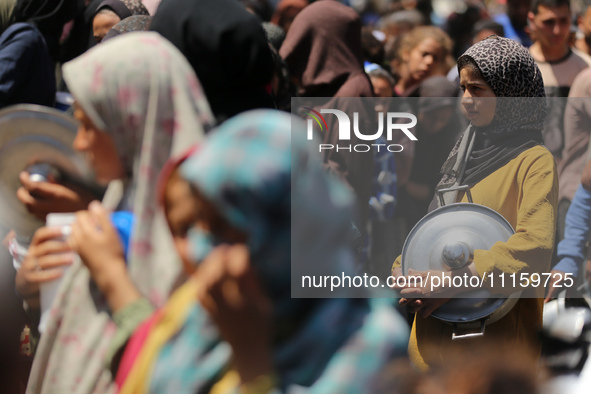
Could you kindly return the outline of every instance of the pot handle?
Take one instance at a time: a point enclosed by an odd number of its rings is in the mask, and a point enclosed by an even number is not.
[[[480,322],[480,331],[478,332],[474,332],[462,334],[456,334],[458,328],[458,324],[457,323],[453,323],[453,325],[452,340],[456,340],[468,338],[484,336],[485,330],[485,325],[486,319],[481,319]]]
[[[443,198],[443,194],[448,192],[457,191],[464,191],[467,195],[468,201],[473,204],[472,194],[471,196],[470,187],[467,185],[463,185],[461,186],[452,186],[454,187],[440,189],[436,192],[440,202],[441,207],[442,206],[446,206],[445,202]]]

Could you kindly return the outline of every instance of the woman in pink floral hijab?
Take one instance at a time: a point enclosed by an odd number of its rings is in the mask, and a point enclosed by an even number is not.
[[[63,75],[78,105],[97,128],[107,133],[113,141],[125,172],[123,196],[118,205],[120,209],[134,211],[135,221],[128,257],[129,275],[141,293],[157,307],[165,301],[180,271],[180,264],[164,215],[156,204],[156,185],[159,172],[166,160],[181,153],[189,146],[201,140],[214,121],[212,113],[193,70],[179,50],[155,32],[136,32],[114,38],[64,65]],[[51,310],[49,320],[36,354],[27,393],[75,393],[110,392],[114,390],[111,374],[106,370],[104,361],[116,329],[106,302],[101,296],[91,279],[87,268],[78,260],[67,270]],[[113,181],[109,189],[116,187]]]

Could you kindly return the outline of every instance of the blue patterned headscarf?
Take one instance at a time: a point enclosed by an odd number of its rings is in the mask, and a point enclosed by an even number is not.
[[[281,392],[292,386],[313,387],[324,393],[329,386],[339,392],[360,392],[372,381],[382,365],[395,357],[406,353],[407,328],[403,320],[391,307],[390,300],[349,299],[345,298],[313,299],[291,298],[291,265],[306,261],[347,273],[353,262],[352,252],[346,242],[354,203],[352,195],[339,181],[325,172],[318,154],[306,139],[305,122],[281,111],[257,110],[241,114],[227,121],[209,135],[199,151],[180,166],[181,175],[215,206],[229,223],[247,234],[251,261],[272,304],[275,334],[273,345],[273,368],[279,379]],[[183,327],[163,348],[153,369],[150,392],[204,392],[229,367],[231,352],[229,345],[220,338],[216,328],[196,300]],[[192,237],[195,257],[203,258],[202,249],[209,250],[222,241],[209,234],[202,233]]]
[[[305,137],[305,124],[288,114],[271,110],[256,110],[230,119],[208,138],[201,151],[181,165],[181,174],[211,202],[231,225],[245,232],[248,236],[247,242],[253,264],[267,293],[276,302],[275,309],[279,314],[292,313],[296,302],[291,299],[291,265],[310,267],[305,260],[313,258],[317,261],[322,261],[323,267],[334,272],[351,272],[353,261],[345,243],[354,203],[353,196],[339,181],[326,174],[320,162],[320,157]],[[209,233],[194,228],[189,235],[193,257],[199,261],[224,240],[215,238]],[[293,253],[288,253],[293,245]]]

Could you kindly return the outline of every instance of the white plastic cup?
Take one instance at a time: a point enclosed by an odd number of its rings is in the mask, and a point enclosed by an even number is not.
[[[52,269],[62,270],[62,276],[52,281],[43,283],[40,286],[40,299],[41,315],[39,327],[39,332],[43,333],[46,327],[49,316],[49,312],[63,278],[68,268],[69,267],[60,267]],[[62,234],[65,234],[60,239],[64,241],[66,240],[67,236],[71,231],[71,226],[74,222],[76,217],[74,213],[52,213],[47,215],[46,222],[46,227],[58,227],[62,228]]]

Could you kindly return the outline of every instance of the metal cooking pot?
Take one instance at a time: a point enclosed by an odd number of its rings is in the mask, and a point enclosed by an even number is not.
[[[88,190],[94,191],[99,189],[94,182],[94,176],[83,155],[75,151],[72,146],[78,126],[77,121],[60,111],[51,108],[29,104],[22,104],[9,107],[0,111],[0,224],[8,229],[12,229],[24,240],[31,237],[35,230],[45,224],[28,213],[25,207],[16,197],[16,192],[21,185],[19,175],[21,171],[30,172],[32,181],[50,181],[82,186]]]
[[[497,212],[485,206],[474,203],[468,186],[461,186],[437,191],[442,207],[429,213],[417,223],[408,236],[403,247],[401,263],[403,274],[407,275],[410,268],[420,271],[433,270],[451,271],[461,268],[473,262],[473,250],[488,250],[497,242],[506,242],[515,231],[507,220]],[[453,326],[452,339],[457,339],[484,335],[485,325],[494,323],[507,314],[516,303],[521,292],[515,293],[509,297],[494,295],[486,288],[478,288],[462,294],[462,298],[453,298],[430,315]],[[442,194],[454,191],[466,191],[469,203],[456,203],[444,205]],[[480,328],[477,332],[458,334],[459,330],[471,329]]]

